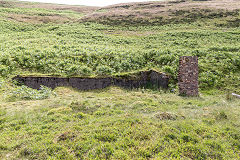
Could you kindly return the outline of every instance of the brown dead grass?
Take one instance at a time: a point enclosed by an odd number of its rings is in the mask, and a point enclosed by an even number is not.
[[[52,10],[69,10],[81,13],[90,13],[100,8],[98,7],[84,6],[66,5],[57,4],[45,3],[36,3],[26,2],[8,1],[0,1],[0,7],[10,7],[27,8],[40,8]]]
[[[215,0],[201,1],[193,0],[195,1],[189,0],[177,0],[173,1],[150,2],[130,3],[126,3],[104,7],[97,10],[97,11],[87,15],[82,18],[82,21],[91,21],[98,22],[106,24],[141,24],[156,23],[160,24],[184,22],[191,22],[196,20],[199,18],[215,18],[233,16],[238,16],[240,8],[240,0]]]
[[[12,2],[4,1],[0,1],[0,7],[12,7],[13,6]]]
[[[45,16],[30,15],[22,14],[9,14],[8,13],[7,18],[13,20],[20,22],[36,24],[51,23],[56,23],[61,24],[66,23],[74,20],[69,18],[69,17],[57,15]]]
[[[25,2],[9,1],[0,1],[0,7],[7,7],[30,8],[41,8],[53,10],[71,10],[86,15],[79,19],[79,22],[96,22],[105,24],[116,25],[143,25],[147,24],[156,25],[160,25],[172,23],[190,23],[202,19],[207,18],[205,19],[223,18],[227,21],[226,24],[219,24],[222,25],[239,26],[240,24],[239,16],[240,6],[240,0],[169,0],[164,1],[152,2],[126,3],[108,6],[103,8],[97,7],[80,6],[60,5],[56,4],[36,3]],[[43,16],[33,15],[9,14],[7,18],[22,22],[39,23],[46,23],[50,22],[55,23],[64,23],[74,21],[74,22],[78,19],[59,15],[49,15]]]
[[[143,36],[147,36],[155,34],[157,32],[151,31],[140,31],[142,32],[136,31],[130,31],[114,30],[108,30],[104,31],[105,34],[112,35],[118,35],[132,37],[136,37],[140,36],[139,37]]]
[[[66,5],[55,4],[41,3],[34,3],[36,4],[28,3],[20,3],[22,4],[18,6],[24,8],[41,8],[53,10],[69,10],[81,13],[90,13],[100,8],[97,7],[83,6]]]
[[[105,7],[102,8],[110,10],[114,9],[129,9],[136,10],[153,9],[157,9],[163,11],[174,9],[187,9],[191,8],[208,9],[222,9],[233,10],[240,9],[240,1],[238,0],[209,0],[205,1],[197,0],[172,0],[170,1],[150,2],[129,3],[125,3],[114,5],[109,6]]]
[[[51,10],[68,10],[77,12],[82,14],[86,14],[91,13],[97,9],[99,8],[95,7],[81,6],[59,5],[57,4],[37,3],[26,2],[10,1],[2,1],[0,0],[0,7],[9,8],[39,8]],[[77,18],[72,17],[63,15],[55,14],[51,14],[41,15],[32,13],[28,14],[24,14],[10,13],[11,14],[7,14],[6,17],[7,19],[14,20],[20,22],[36,24],[49,23],[56,23],[60,24],[69,22],[73,22],[77,21]]]

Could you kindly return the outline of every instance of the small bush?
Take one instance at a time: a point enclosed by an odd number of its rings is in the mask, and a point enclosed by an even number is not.
[[[87,115],[81,112],[79,112],[75,115],[76,117],[77,118],[82,119],[86,117]]]
[[[22,86],[15,88],[10,94],[8,98],[8,99],[12,101],[13,100],[40,100],[49,98],[51,95],[55,95],[55,94],[50,88],[43,86],[40,87],[40,90],[33,89],[26,86]]]

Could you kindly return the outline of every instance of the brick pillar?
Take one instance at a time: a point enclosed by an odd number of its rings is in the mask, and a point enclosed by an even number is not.
[[[198,90],[198,57],[196,56],[182,56],[181,58],[180,56],[179,67],[178,79],[179,93],[180,95],[191,96],[197,96],[199,95]]]

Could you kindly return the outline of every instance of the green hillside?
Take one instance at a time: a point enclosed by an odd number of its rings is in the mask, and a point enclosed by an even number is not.
[[[240,101],[230,96],[232,92],[240,94],[240,0],[178,0],[177,1],[147,2],[123,4],[104,7],[71,6],[12,1],[0,1],[0,159],[240,159],[240,153]],[[38,91],[22,86],[18,86],[10,79],[17,75],[56,75],[64,77],[79,76],[106,76],[149,69],[154,69],[168,73],[171,77],[169,90],[159,90],[137,89],[132,91],[113,87],[101,90],[82,92],[69,88],[58,88],[54,90],[45,87]],[[177,78],[179,57],[184,55],[195,55],[199,57],[199,81],[201,96],[196,98],[178,97]]]
[[[1,56],[0,60],[1,64],[1,75],[5,77],[18,74],[36,73],[47,74],[55,74],[65,76],[83,75],[87,74],[92,75],[97,75],[100,70],[105,70],[107,74],[111,74],[149,68],[153,68],[170,73],[176,81],[179,56],[186,55],[196,55],[199,57],[200,71],[200,82],[201,88],[216,88],[220,89],[228,87],[235,89],[239,88],[240,58],[239,28],[237,22],[230,25],[229,19],[239,19],[239,10],[223,11],[213,10],[220,13],[215,16],[204,16],[196,17],[192,23],[181,21],[174,23],[173,18],[168,19],[167,16],[165,21],[169,20],[169,24],[164,25],[160,22],[148,23],[136,26],[131,24],[123,25],[106,25],[90,22],[78,22],[97,12],[101,13],[98,8],[94,13],[87,13],[79,7],[83,11],[63,10],[54,10],[54,7],[36,8],[30,8],[28,4],[22,5],[15,3],[5,2],[0,10],[1,46],[0,50]],[[189,14],[185,15],[184,9],[176,11],[180,13],[175,15],[187,21]],[[197,11],[190,12],[192,14]]]

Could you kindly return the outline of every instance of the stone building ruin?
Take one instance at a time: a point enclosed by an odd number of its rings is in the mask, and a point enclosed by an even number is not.
[[[152,70],[148,71],[141,71],[133,74],[123,75],[108,77],[71,77],[65,78],[61,77],[41,76],[17,76],[12,79],[17,81],[21,84],[35,89],[39,89],[41,85],[46,86],[53,89],[57,87],[64,86],[69,86],[81,90],[85,90],[102,89],[111,86],[117,86],[130,89],[137,88],[159,88],[157,89],[163,88],[167,89],[168,87],[170,77],[164,73],[162,73]],[[179,61],[178,84],[179,90],[179,94],[183,96],[199,96],[198,85],[198,56],[182,56]]]

